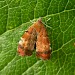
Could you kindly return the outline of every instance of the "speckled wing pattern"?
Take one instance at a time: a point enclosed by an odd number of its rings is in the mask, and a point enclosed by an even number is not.
[[[18,52],[21,56],[25,56],[28,55],[28,56],[32,55],[32,53],[34,49],[35,43],[36,45],[36,56],[39,58],[46,60],[50,58],[51,52],[50,42],[48,37],[46,29],[44,25],[45,24],[43,24],[41,19],[39,19],[39,20],[35,22],[32,26],[29,27],[27,31],[25,31],[25,32],[21,38],[21,40],[19,42],[18,48]]]

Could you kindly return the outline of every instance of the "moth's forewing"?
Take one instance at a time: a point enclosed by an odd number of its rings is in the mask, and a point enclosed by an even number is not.
[[[18,52],[21,56],[25,56],[28,55],[28,56],[32,55],[33,49],[34,51],[34,46],[36,42],[36,32],[34,28],[33,29],[33,24],[31,27],[30,26],[26,32],[25,30],[25,32],[21,38],[21,40],[19,42],[18,48]]]
[[[38,21],[38,24],[40,24],[41,28],[40,32],[38,33],[36,45],[36,56],[45,60],[49,59],[51,54],[50,45],[50,41],[48,37],[46,29],[43,24],[42,22]],[[37,29],[36,28],[36,30],[37,30]]]

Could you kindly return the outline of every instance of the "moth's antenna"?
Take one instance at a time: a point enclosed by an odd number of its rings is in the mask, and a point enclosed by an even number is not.
[[[34,19],[29,21],[32,23],[35,23],[36,21],[36,19]]]
[[[51,29],[53,28],[49,26],[43,22],[42,22],[45,26]]]
[[[32,23],[36,23],[36,19],[32,20],[29,21]],[[38,20],[37,18],[37,21],[42,21],[42,18],[40,16]]]
[[[52,29],[52,27],[48,26],[47,23],[50,19],[51,21],[51,18],[48,18],[45,22],[45,24],[42,20],[42,17],[39,17],[38,21],[40,21],[47,27]],[[35,21],[31,20],[30,21],[31,23],[35,23]]]
[[[47,27],[51,29],[53,28],[47,25],[47,21],[51,20],[51,18],[49,18],[44,22],[46,23],[42,22],[46,27]]]
[[[30,21],[31,23],[35,23],[31,20]]]
[[[51,20],[51,18],[48,18],[47,21]]]

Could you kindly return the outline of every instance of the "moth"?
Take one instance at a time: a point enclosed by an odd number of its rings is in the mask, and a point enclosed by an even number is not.
[[[45,24],[43,24],[41,19],[38,20],[32,25],[26,30],[28,31],[25,31],[25,32],[21,38],[20,42],[19,40],[18,49],[18,53],[22,56],[28,56],[32,55],[35,45],[36,45],[36,56],[39,58],[46,60],[50,58],[51,54],[50,42],[48,36],[47,31],[44,25]]]

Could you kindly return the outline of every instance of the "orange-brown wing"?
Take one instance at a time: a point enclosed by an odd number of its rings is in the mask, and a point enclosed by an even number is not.
[[[43,24],[40,18],[39,20],[32,25],[24,34],[19,42],[18,49],[19,54],[22,56],[28,55],[32,55],[32,52],[34,48],[36,42],[36,53],[37,57],[41,58],[45,60],[50,58],[51,51],[50,46],[50,44],[46,29]]]
[[[28,55],[28,56],[32,55],[33,49],[34,51],[34,47],[36,40],[36,32],[34,28],[33,27],[32,25],[23,35],[21,38],[21,40],[19,42],[18,48],[18,52],[21,56],[25,56]]]
[[[36,48],[36,56],[45,60],[50,58],[51,51],[50,48],[50,44],[49,40],[46,29],[44,26],[41,26],[41,29],[37,37]],[[41,25],[43,25],[42,23]]]

